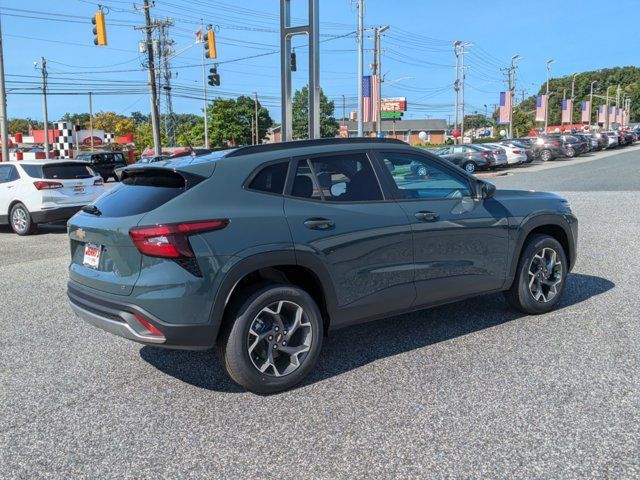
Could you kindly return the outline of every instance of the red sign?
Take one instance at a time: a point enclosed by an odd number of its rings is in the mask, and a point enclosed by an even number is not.
[[[82,141],[83,146],[84,145],[91,145],[92,143],[91,139],[93,138],[93,145],[100,145],[104,144],[102,138],[94,136],[92,137],[90,136],[86,138]]]

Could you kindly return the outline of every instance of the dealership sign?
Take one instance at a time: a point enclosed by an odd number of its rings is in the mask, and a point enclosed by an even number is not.
[[[403,112],[407,111],[407,104],[406,97],[395,97],[393,98],[383,98],[381,101],[381,110],[384,114],[384,112]]]
[[[95,136],[91,137],[90,135],[82,140],[82,144],[88,146],[93,144],[94,146],[97,145],[102,145],[103,143],[103,139],[99,137]],[[92,143],[92,139],[93,137],[93,141]]]

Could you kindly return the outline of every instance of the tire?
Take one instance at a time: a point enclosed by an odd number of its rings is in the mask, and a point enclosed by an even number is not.
[[[545,162],[549,161],[553,159],[553,155],[551,151],[547,149],[545,149],[541,151],[539,156],[542,161]]]
[[[28,210],[22,203],[17,203],[12,207],[9,218],[9,222],[14,232],[21,236],[31,235],[37,231],[37,224],[34,223]]]
[[[289,389],[303,380],[315,366],[321,349],[323,338],[323,323],[320,311],[316,303],[308,293],[298,287],[282,284],[265,284],[248,296],[240,299],[225,315],[223,331],[218,344],[221,360],[229,376],[239,385],[255,393],[266,394],[278,392]],[[298,308],[302,309],[301,320],[295,328]],[[285,349],[293,351],[297,348],[302,351],[295,354],[283,353]],[[280,316],[274,315],[270,312],[280,312]]]
[[[572,148],[568,148],[566,154],[568,158],[574,158],[576,155],[576,153],[574,149]]]
[[[474,174],[477,169],[477,165],[473,162],[469,161],[471,162],[466,162],[463,166],[464,170],[468,173]]]
[[[529,314],[540,314],[553,310],[560,300],[565,288],[568,270],[566,254],[560,243],[554,238],[547,235],[535,234],[526,242],[521,253],[515,277],[512,286],[504,295],[510,306],[521,312]],[[536,274],[541,267],[541,254],[545,264],[545,270],[540,272],[540,277],[531,273]],[[551,252],[555,252],[556,258],[553,268],[549,272],[549,265],[553,260]],[[537,299],[538,292],[542,293]]]

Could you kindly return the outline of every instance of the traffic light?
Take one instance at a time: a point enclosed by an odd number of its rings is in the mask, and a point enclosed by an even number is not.
[[[208,58],[213,59],[217,58],[216,46],[215,35],[214,31],[211,28],[207,33],[206,41],[204,45],[205,51],[205,56]]]
[[[107,39],[105,19],[104,13],[101,10],[94,15],[92,19],[92,23],[94,26],[93,30],[94,38],[94,44],[100,46],[107,46]]]
[[[208,83],[211,86],[220,86],[220,76],[217,72],[217,67],[212,67],[214,68],[210,68],[209,72],[210,74],[208,77],[209,80]]]
[[[296,54],[294,50],[290,55],[290,68],[292,72],[295,72],[297,69],[297,63]]]

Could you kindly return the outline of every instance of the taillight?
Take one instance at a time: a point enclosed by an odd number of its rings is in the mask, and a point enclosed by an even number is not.
[[[97,186],[104,185],[104,180],[101,178],[99,178],[94,181],[94,186]]]
[[[188,257],[195,257],[188,240],[188,236],[194,234],[223,229],[230,223],[228,219],[213,220],[189,222],[173,224],[131,228],[129,234],[135,246],[142,254],[155,257],[170,258],[174,259]]]
[[[38,181],[34,182],[35,189],[39,190],[54,189],[63,188],[62,184],[58,182],[42,181]]]
[[[523,152],[520,150],[513,150],[513,153],[516,154],[520,154]]]
[[[490,154],[486,152],[483,152],[481,155],[485,158],[490,158]]]

